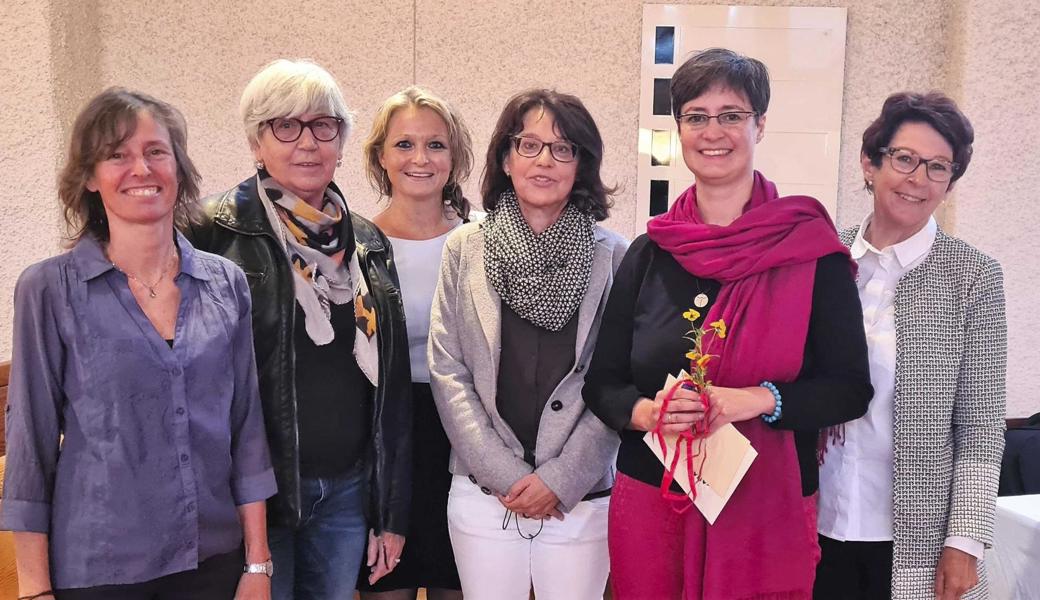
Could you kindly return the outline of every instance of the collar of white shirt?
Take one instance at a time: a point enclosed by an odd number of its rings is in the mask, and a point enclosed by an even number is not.
[[[934,217],[930,217],[921,229],[905,240],[889,247],[902,268],[906,269],[923,258],[927,254],[934,242],[937,231],[937,224]],[[864,219],[860,226],[856,237],[850,249],[851,257],[858,261],[869,251],[876,254],[881,255],[884,251],[877,248],[864,238],[874,213],[870,213]]]

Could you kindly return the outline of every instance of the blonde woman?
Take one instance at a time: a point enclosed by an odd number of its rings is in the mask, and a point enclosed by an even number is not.
[[[413,600],[419,587],[426,587],[429,600],[449,600],[463,597],[447,528],[446,511],[451,475],[448,470],[450,447],[431,395],[427,351],[431,307],[440,267],[440,259],[447,235],[466,220],[470,207],[459,186],[468,177],[472,163],[470,134],[456,111],[443,100],[422,88],[410,87],[388,98],[377,112],[371,133],[363,146],[370,181],[389,204],[372,220],[392,241],[405,309],[412,380],[413,411],[413,490],[409,542],[395,571],[377,583],[359,582],[363,598],[371,600]],[[370,551],[369,566],[374,568],[374,556]]]

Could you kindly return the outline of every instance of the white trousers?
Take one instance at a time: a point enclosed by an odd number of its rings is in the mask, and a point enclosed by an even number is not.
[[[447,505],[448,526],[465,600],[528,600],[532,584],[537,600],[602,600],[609,569],[607,530],[609,496],[581,502],[563,519],[532,520],[512,513],[505,529],[503,523],[507,511],[495,496],[485,494],[466,477],[454,475]]]

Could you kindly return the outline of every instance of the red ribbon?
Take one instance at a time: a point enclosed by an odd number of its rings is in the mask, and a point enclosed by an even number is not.
[[[710,410],[710,400],[706,392],[701,390],[699,395],[704,407],[704,418],[693,425],[693,427],[680,433],[670,465],[665,469],[660,487],[662,498],[670,502],[673,510],[680,514],[685,513],[692,505],[687,495],[676,493],[670,490],[677,469],[681,445],[686,444],[686,468],[691,487],[691,494],[694,500],[697,498],[695,472],[703,472],[703,467],[707,458],[707,452],[702,443],[709,433],[708,414]],[[668,407],[675,393],[688,380],[681,380],[674,383],[663,399],[658,420],[653,432],[657,437],[663,456],[667,456],[667,448],[662,431]],[[693,460],[696,456],[701,458],[699,471],[694,471]],[[698,441],[697,452],[693,452],[693,443]]]

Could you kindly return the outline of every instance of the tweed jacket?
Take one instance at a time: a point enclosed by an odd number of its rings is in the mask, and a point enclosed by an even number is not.
[[[428,350],[432,391],[444,428],[453,446],[449,467],[452,474],[468,476],[487,493],[505,494],[518,479],[534,471],[559,499],[562,512],[571,511],[586,494],[611,487],[614,478],[613,465],[619,443],[618,434],[605,426],[586,406],[581,395],[587,365],[591,358],[611,284],[628,244],[622,237],[596,226],[594,259],[589,285],[578,311],[574,367],[552,393],[540,418],[535,450],[535,468],[525,462],[522,444],[497,411],[496,402],[499,360],[501,351],[501,300],[485,275],[484,235],[479,223],[469,223],[454,231],[446,242],[438,287],[433,302]]]
[[[991,546],[1005,426],[1006,327],[1002,269],[997,261],[940,230],[926,258],[898,281],[894,304],[897,342],[894,413],[893,549],[892,599],[933,598],[935,571],[946,536],[965,536]],[[963,598],[988,598],[984,561],[978,560],[979,582]],[[841,232],[842,242],[851,247],[859,228],[855,227]]]

